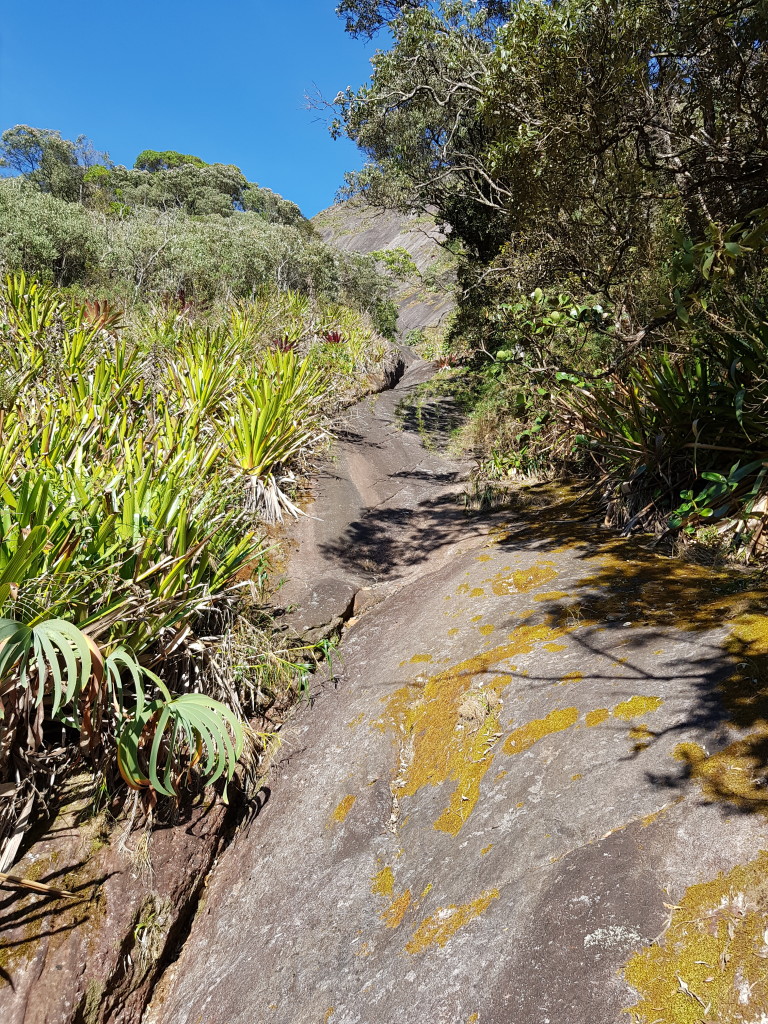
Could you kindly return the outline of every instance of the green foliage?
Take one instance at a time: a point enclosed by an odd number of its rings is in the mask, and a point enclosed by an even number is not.
[[[200,771],[207,784],[213,784],[224,774],[229,781],[233,776],[244,745],[243,727],[235,715],[222,704],[202,694],[184,694],[173,699],[166,690],[164,699],[151,700],[132,718],[121,727],[117,742],[117,761],[120,772],[127,784],[133,789],[151,788],[156,793],[171,797],[177,794],[180,775],[201,763]]]
[[[323,243],[296,205],[246,179],[240,169],[172,151],[143,151],[132,169],[114,165],[82,136],[73,142],[55,132],[16,125],[2,135],[2,164],[17,172],[18,177],[0,181],[0,269],[7,272],[26,271],[58,285],[77,285],[92,292],[107,293],[128,304],[175,294],[201,305],[251,298],[266,286],[308,293],[325,300],[339,300],[375,314],[390,336],[395,332],[387,305],[391,284],[372,257],[343,253]]]
[[[419,271],[410,253],[402,247],[374,251],[370,255],[382,264],[388,273],[396,279],[404,280],[414,276],[419,276]]]
[[[311,226],[301,212],[298,206],[268,189],[249,183],[244,190],[241,198],[242,206],[245,211],[257,214],[269,222],[290,225],[301,229],[308,235],[312,235]]]
[[[80,136],[74,141],[63,139],[58,131],[39,129],[24,125],[18,125],[3,132],[0,142],[0,166],[10,168],[43,192],[68,201],[76,201],[82,197],[82,186],[84,175],[88,168],[109,162],[107,155],[97,152],[90,141],[84,136]]]
[[[234,629],[258,650],[248,655],[257,678],[300,681],[307,669],[287,651],[276,662],[268,635],[249,626],[247,595],[261,586],[266,575],[265,546],[258,524],[295,508],[288,482],[326,436],[328,414],[383,350],[366,315],[337,305],[319,304],[298,292],[263,291],[256,299],[201,319],[168,306],[132,319],[103,303],[78,304],[51,286],[18,274],[0,286],[0,752],[0,844],[33,792],[44,792],[73,765],[73,744],[78,740],[81,755],[116,785],[117,771],[149,800],[178,793],[185,786],[231,779],[246,737],[242,708],[260,709],[250,682],[228,651]],[[327,344],[325,332],[343,330],[344,344]],[[294,340],[285,352],[273,343],[288,334]]]
[[[374,326],[381,335],[393,341],[395,340],[397,335],[398,315],[397,307],[394,301],[389,299],[379,301],[375,304],[372,310],[372,318]]]
[[[323,437],[319,428],[318,405],[325,388],[320,372],[311,370],[308,360],[299,361],[294,351],[274,349],[266,353],[258,376],[245,382],[243,392],[222,432],[222,441],[233,464],[246,474],[253,502],[264,509],[269,519],[280,519],[283,508],[295,517],[299,512],[280,486],[279,472],[302,450],[311,451]]]
[[[610,515],[626,524],[665,525],[696,530],[698,522],[749,514],[765,488],[762,461],[768,452],[765,309],[768,161],[763,110],[768,56],[768,18],[763,4],[698,1],[673,7],[629,0],[601,7],[585,0],[483,4],[456,2],[385,3],[350,0],[338,8],[353,35],[390,28],[390,46],[375,55],[371,83],[338,95],[335,131],[354,139],[369,159],[363,171],[348,178],[348,191],[366,201],[431,214],[447,224],[459,258],[459,306],[449,342],[483,379],[465,436],[496,475],[518,470],[582,472],[608,483]]]
[[[576,445],[586,450],[599,468],[609,473],[613,479],[641,483],[644,492],[654,496],[660,511],[675,506],[679,494],[681,502],[672,514],[672,526],[689,525],[714,513],[721,516],[744,509],[748,514],[764,481],[763,461],[768,457],[768,379],[764,369],[768,355],[768,324],[765,313],[753,308],[750,334],[714,335],[697,343],[690,353],[680,355],[657,349],[636,360],[628,372],[608,376],[590,383],[583,381],[560,399],[571,415]],[[695,498],[693,488],[698,478],[710,482]],[[740,460],[728,470],[723,471],[734,457]]]
[[[71,623],[62,619],[49,619],[31,626],[11,619],[0,618],[0,680],[6,682],[15,673],[18,677],[15,687],[21,692],[26,691],[33,679],[35,692],[33,706],[39,709],[47,692],[49,680],[51,680],[52,698],[51,714],[55,718],[63,704],[72,704],[77,696],[83,692],[91,675],[92,665],[91,651],[84,635]],[[45,537],[45,530],[41,526],[40,530]],[[62,672],[61,661],[65,665]]]
[[[110,294],[130,303],[181,292],[201,304],[249,298],[268,285],[314,293],[320,297],[339,299],[363,309],[372,309],[387,296],[388,284],[376,271],[375,260],[355,254],[344,256],[307,234],[306,228],[268,221],[256,212],[192,217],[181,209],[166,211],[144,206],[124,210],[119,216],[108,216],[39,192],[36,188],[16,180],[0,181],[0,265],[10,270],[24,269],[58,285],[80,284],[92,292]]]
[[[81,206],[41,192],[19,180],[0,181],[0,264],[6,268],[23,269],[60,285],[65,285],[88,278],[95,270],[104,244],[101,228]]]
[[[109,169],[106,174],[89,175],[89,183],[93,189],[89,201],[97,206],[107,203],[118,203],[130,209],[145,207],[166,211],[179,209],[193,216],[214,214],[229,216],[242,207],[244,193],[248,184],[243,174],[237,167],[218,164],[207,164],[182,163],[152,170],[128,170],[118,167]]]
[[[144,150],[137,157],[134,164],[134,169],[142,171],[155,172],[167,170],[189,165],[200,168],[208,166],[203,160],[196,156],[183,154],[173,151],[164,151]]]

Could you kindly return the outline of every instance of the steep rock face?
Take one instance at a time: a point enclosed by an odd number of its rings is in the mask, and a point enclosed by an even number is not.
[[[598,536],[565,499],[555,508],[485,519],[467,515],[451,493],[457,467],[426,454],[384,480],[378,477],[399,442],[384,398],[361,425],[360,452],[375,449],[356,470],[354,445],[343,453],[345,478],[354,485],[351,517],[337,516],[337,536],[324,538],[321,552],[340,567],[377,573],[385,599],[347,630],[337,671],[285,732],[284,751],[262,813],[220,859],[182,955],[158,988],[144,1024],[367,1024],[616,1024],[705,1020],[757,1022],[768,1014],[765,824],[765,699],[750,680],[756,663],[768,657],[764,592],[732,597],[732,578],[665,558],[630,543]]]
[[[395,211],[373,209],[355,201],[348,201],[318,213],[311,222],[324,240],[344,251],[366,253],[387,249],[403,248],[409,252],[421,275],[400,283],[394,296],[399,308],[399,329],[403,334],[412,329],[438,326],[454,305],[452,290],[454,279],[453,261],[439,244],[445,237],[429,217],[407,217]]]

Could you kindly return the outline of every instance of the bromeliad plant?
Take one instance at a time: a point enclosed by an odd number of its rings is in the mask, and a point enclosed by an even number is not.
[[[322,374],[317,370],[311,370],[308,361],[299,361],[294,351],[274,348],[266,353],[259,375],[247,381],[231,418],[221,433],[222,441],[234,467],[245,474],[250,503],[264,508],[268,519],[280,519],[284,510],[296,517],[300,512],[282,488],[292,477],[285,475],[289,465],[301,452],[308,453],[320,444],[325,435],[320,426],[319,406],[324,388]]]
[[[672,512],[667,525],[692,532],[707,519],[748,515],[763,493],[768,453],[768,316],[761,317],[753,307],[747,330],[706,335],[681,354],[663,348],[646,352],[627,371],[561,391],[559,398],[578,452],[585,453],[609,480],[628,483],[656,501],[660,510]]]
[[[228,708],[204,694],[190,693],[174,697],[158,676],[140,665],[125,649],[117,647],[106,657],[90,636],[65,619],[50,619],[31,625],[4,617],[0,622],[0,696],[3,712],[4,759],[15,756],[19,763],[33,764],[36,753],[19,745],[18,729],[40,731],[47,717],[79,732],[81,747],[91,753],[102,748],[106,718],[116,742],[117,763],[124,780],[133,789],[149,788],[168,797],[176,795],[182,776],[200,762],[202,781],[211,784],[223,775],[230,781],[243,748],[243,726]],[[147,700],[145,685],[149,681],[159,696]]]
[[[86,764],[149,794],[171,797],[193,776],[202,784],[231,779],[246,740],[236,683],[221,679],[215,652],[220,639],[237,616],[244,592],[265,578],[265,546],[255,530],[256,520],[299,511],[285,491],[294,467],[323,441],[327,379],[321,358],[268,348],[273,330],[304,336],[320,330],[309,300],[301,296],[266,297],[235,309],[228,324],[197,326],[181,316],[123,329],[121,312],[98,304],[79,308],[54,289],[19,275],[0,285],[0,627],[0,872],[18,845],[19,821],[29,819],[28,807],[77,764]]]

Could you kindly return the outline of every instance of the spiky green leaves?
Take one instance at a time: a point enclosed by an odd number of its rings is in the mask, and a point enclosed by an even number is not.
[[[211,784],[224,775],[227,781],[231,780],[244,745],[243,727],[234,714],[220,703],[202,694],[186,694],[170,700],[154,699],[124,725],[118,736],[118,763],[122,776],[131,788],[138,789],[150,787],[160,794],[171,796],[176,794],[182,774],[196,764],[204,782]]]
[[[11,678],[22,691],[32,686],[35,692],[34,705],[39,707],[50,687],[52,694],[52,715],[56,716],[63,704],[72,705],[85,687],[91,674],[92,655],[88,642],[82,632],[71,623],[61,619],[51,619],[32,626],[4,618],[0,622],[0,687]]]

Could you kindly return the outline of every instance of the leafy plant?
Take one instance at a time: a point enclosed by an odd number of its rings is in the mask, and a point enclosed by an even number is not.
[[[336,386],[346,388],[372,335],[369,320],[340,306],[319,307],[301,295],[266,292],[230,311],[200,319],[174,309],[145,310],[124,326],[121,313],[102,303],[78,305],[47,284],[16,274],[0,285],[0,331],[6,343],[0,351],[0,786],[0,852],[41,794],[53,789],[75,763],[90,763],[113,788],[121,777],[150,801],[179,792],[195,778],[201,784],[231,779],[245,743],[244,708],[257,715],[276,697],[252,689],[250,676],[218,654],[231,631],[251,614],[247,598],[258,591],[266,576],[265,546],[257,531],[259,519],[300,511],[284,491],[294,471],[325,438],[330,373]],[[262,651],[248,654],[253,673],[292,694],[308,669],[288,651],[275,662],[267,630],[249,633]],[[271,349],[268,338],[278,328],[311,346],[307,354]],[[343,325],[347,345],[325,345],[319,329],[329,321]],[[328,353],[344,349],[344,371]]]
[[[269,519],[280,519],[284,510],[295,516],[300,512],[280,487],[286,478],[279,476],[291,459],[301,451],[308,451],[317,446],[324,435],[318,424],[318,406],[322,391],[322,378],[320,373],[311,369],[308,360],[299,361],[293,351],[273,349],[265,357],[262,374],[257,378],[246,382],[244,392],[237,405],[233,416],[222,432],[222,440],[234,465],[245,474],[252,504],[263,508]]]

